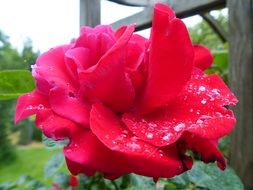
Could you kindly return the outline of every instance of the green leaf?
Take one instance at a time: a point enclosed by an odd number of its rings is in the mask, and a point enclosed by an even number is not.
[[[61,148],[66,145],[68,144],[68,140],[67,139],[63,140],[55,141],[53,139],[49,138],[42,134],[42,141],[44,145],[48,148],[52,148],[53,149],[57,148]]]
[[[65,189],[65,188],[69,186],[69,176],[67,174],[60,172],[62,173],[57,173],[54,177],[54,182],[60,186],[61,187]]]
[[[151,190],[158,189],[155,186],[155,184],[152,178],[141,176],[134,174],[129,175],[131,176],[131,184],[129,188],[126,189],[129,190]]]
[[[220,170],[215,163],[209,164],[205,164],[202,162],[198,161],[194,163],[193,168],[189,171],[179,176],[173,178],[169,180],[169,182],[173,182],[178,186],[182,185],[182,186],[194,184],[196,187],[196,189],[220,190],[243,190],[243,185],[241,181],[237,175],[235,173],[231,167],[226,167],[228,168],[224,171]],[[179,182],[181,183],[176,183]]]
[[[214,65],[216,65],[222,68],[223,69],[228,69],[228,51],[224,51],[226,50],[222,51],[217,51],[213,52],[214,59],[213,63],[214,61]]]
[[[27,92],[32,91],[35,87],[34,79],[33,78],[31,72],[30,72],[27,70],[3,70],[1,71],[0,72],[0,100],[5,100],[14,99],[18,97],[20,95]]]
[[[45,167],[44,174],[45,178],[48,178],[52,176],[60,169],[64,162],[64,158],[62,153],[58,153],[56,154],[52,157],[50,159],[47,163]]]
[[[226,83],[228,82],[228,51],[226,50],[222,50],[224,51],[216,51],[212,52],[212,53],[214,57],[213,63],[210,68],[208,68],[205,72],[208,74],[215,73],[221,76]]]

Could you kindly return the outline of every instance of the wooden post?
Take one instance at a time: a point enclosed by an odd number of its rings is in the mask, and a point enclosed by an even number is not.
[[[100,24],[100,0],[80,0],[80,27],[84,25],[90,26],[93,27],[99,24]]]
[[[230,83],[232,89],[239,99],[239,104],[234,108],[237,119],[237,124],[231,138],[231,164],[241,178],[244,184],[246,190],[253,190],[253,0],[228,0],[229,16],[230,47],[229,51],[230,69]]]

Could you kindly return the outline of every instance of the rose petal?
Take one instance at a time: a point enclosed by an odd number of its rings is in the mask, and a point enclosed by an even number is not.
[[[148,39],[146,39],[135,34],[135,35],[132,36],[127,45],[126,50],[126,57],[127,57],[125,65],[127,68],[128,69],[133,70],[137,70],[137,69],[142,62],[144,57],[147,40]]]
[[[93,28],[88,26],[82,26],[80,31],[80,35],[83,35],[91,33],[98,34],[105,33],[109,35],[110,35],[111,38],[114,38],[114,33],[111,26],[109,25],[97,25],[97,26]]]
[[[182,163],[181,158],[179,158],[177,147],[173,145],[161,149],[153,146],[139,139],[127,130],[118,118],[107,108],[100,104],[97,104],[92,106],[90,122],[91,120],[91,130],[99,139],[104,145],[115,152],[121,153],[127,158],[127,162],[125,164],[129,163],[129,172],[133,172],[142,175],[156,177],[171,177],[178,174],[183,172],[187,168],[184,168]]]
[[[78,93],[69,89],[61,87],[56,87],[50,90],[50,104],[53,111],[59,115],[63,117],[71,120],[75,122],[80,124],[85,127],[89,127],[89,113],[91,108],[90,104],[77,94]]]
[[[88,97],[93,99],[96,98],[110,106],[117,111],[122,111],[129,108],[132,104],[135,94],[133,86],[130,79],[126,75],[124,71],[125,48],[135,28],[131,25],[127,27],[125,32],[112,48],[101,58],[98,64],[94,67],[86,71],[79,72],[80,83],[82,84],[82,92]]]
[[[79,130],[77,133],[72,135],[70,143],[68,146],[64,147],[64,154],[69,161],[82,165],[84,168],[88,168],[90,172],[91,171],[96,171],[104,173],[113,173],[116,171],[123,174],[128,170],[127,164],[120,154],[114,152],[105,147],[96,137],[91,131],[87,130]],[[78,173],[78,169],[72,168],[73,175]]]
[[[95,65],[99,60],[115,43],[115,38],[113,34],[113,32],[110,26],[105,26],[101,25],[94,28],[95,29],[88,27],[84,27],[81,29],[81,33],[80,37],[75,40],[74,44],[74,48],[81,47],[83,47],[89,49],[90,53],[90,57],[89,62],[85,63],[86,68],[90,67]]]
[[[42,131],[46,136],[55,140],[60,140],[68,138],[74,133],[78,130],[78,126],[74,123],[71,121],[67,119],[65,119],[56,114],[50,109],[46,108],[47,109],[39,110],[36,115],[36,120],[35,122],[36,124]]]
[[[146,113],[157,107],[161,106],[165,104],[169,101],[175,98],[180,91],[189,79],[191,73],[193,62],[193,58],[194,54],[193,49],[189,35],[185,26],[183,22],[175,17],[174,12],[170,8],[163,4],[156,4],[154,10],[154,15],[151,34],[150,54],[149,61],[148,75],[146,87],[144,93],[141,104],[141,111]]]
[[[201,70],[205,70],[210,67],[213,61],[213,56],[211,54],[210,50],[204,46],[202,45],[194,45],[194,66],[200,68]]]
[[[36,114],[38,110],[44,109],[44,108],[49,106],[48,97],[45,96],[37,92],[38,91],[32,91],[34,92],[27,93],[20,96],[17,101],[15,117],[15,123],[16,123],[25,118],[31,115]]]
[[[65,54],[65,61],[66,67],[74,80],[78,81],[78,69],[86,69],[89,67],[90,51],[89,49],[82,47],[79,47],[68,50]]]
[[[207,76],[197,69],[191,79],[185,86],[176,99],[168,103],[168,105],[160,109],[145,116],[138,116],[131,113],[127,113],[123,115],[123,121],[134,134],[140,138],[157,146],[165,146],[173,143],[178,140],[184,131],[189,131],[204,138],[213,139],[219,138],[229,133],[234,128],[235,120],[233,113],[222,106],[229,105],[234,105],[237,101],[236,97],[231,92],[221,79],[216,75]]]
[[[189,133],[185,133],[181,138],[179,143],[181,147],[179,148],[184,149],[190,149],[201,156],[201,160],[205,162],[206,163],[213,162],[217,161],[217,164],[223,171],[226,167],[226,162],[221,152],[218,150],[217,143],[215,142],[210,141]]]
[[[88,176],[93,176],[96,172],[96,171],[90,168],[84,167],[83,165],[72,161],[67,158],[65,158],[67,166],[69,170],[73,175],[77,175],[81,173],[83,173]]]
[[[70,44],[65,46],[60,46],[52,49],[40,55],[36,61],[36,65],[33,69],[33,75],[35,78],[41,78],[46,80],[50,86],[50,87],[68,84],[74,88],[77,86],[76,81],[73,80],[67,69],[65,65],[64,55],[66,51],[70,48]],[[47,93],[49,90],[48,88]]]

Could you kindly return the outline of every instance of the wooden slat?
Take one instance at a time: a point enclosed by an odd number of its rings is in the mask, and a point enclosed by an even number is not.
[[[90,26],[93,27],[99,24],[100,24],[100,0],[80,0],[80,27],[84,25]]]
[[[234,108],[237,118],[237,124],[231,138],[231,164],[241,178],[244,184],[245,190],[253,190],[253,0],[228,0],[229,16],[230,42],[229,46],[230,74],[229,78],[231,87],[239,99],[239,104]]]
[[[202,17],[209,25],[215,32],[223,42],[227,42],[228,40],[228,35],[222,26],[208,13],[204,13],[204,14],[199,15],[202,16]]]
[[[133,6],[148,6],[149,4],[153,4],[154,2],[154,0],[107,0],[109,1],[117,3],[122,5]]]
[[[226,5],[226,1],[224,0],[178,0],[174,1],[166,1],[172,3],[168,3],[174,10],[179,18],[183,18],[191,16],[205,12],[215,9],[225,7]],[[133,23],[137,23],[137,30],[141,30],[147,28],[151,26],[151,22],[153,9],[152,7],[146,7],[142,12],[134,14],[134,15],[128,17],[112,23],[113,28],[117,28],[122,25]]]

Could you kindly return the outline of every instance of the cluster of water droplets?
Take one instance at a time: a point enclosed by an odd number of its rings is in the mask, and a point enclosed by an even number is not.
[[[45,108],[46,107],[42,104],[40,104],[35,106],[31,105],[28,105],[26,108],[26,110],[44,110]]]

